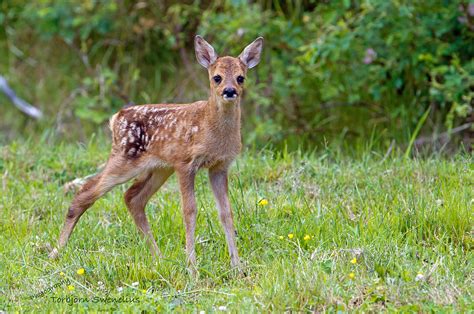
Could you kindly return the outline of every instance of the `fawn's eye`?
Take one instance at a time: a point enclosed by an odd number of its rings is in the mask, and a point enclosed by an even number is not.
[[[237,78],[237,81],[239,84],[243,84],[245,79],[243,76],[239,75]]]
[[[217,75],[213,77],[214,82],[217,84],[218,84],[222,81],[222,77],[219,75]]]

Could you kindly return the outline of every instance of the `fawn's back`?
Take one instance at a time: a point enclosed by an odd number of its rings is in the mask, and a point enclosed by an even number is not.
[[[199,101],[189,104],[163,104],[135,106],[123,109],[111,118],[110,123],[113,140],[112,153],[123,157],[135,162],[143,162],[148,159],[151,165],[153,162],[174,168],[180,164],[195,163],[194,168],[210,167],[220,162],[231,162],[239,152],[241,148],[240,135],[240,108],[235,108],[232,116],[228,115],[229,120],[221,124],[219,120],[214,121],[208,110],[209,101]]]

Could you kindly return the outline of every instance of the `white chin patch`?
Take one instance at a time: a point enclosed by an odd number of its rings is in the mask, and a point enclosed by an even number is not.
[[[231,101],[237,99],[237,95],[235,95],[231,97],[224,95],[223,98],[224,100]]]

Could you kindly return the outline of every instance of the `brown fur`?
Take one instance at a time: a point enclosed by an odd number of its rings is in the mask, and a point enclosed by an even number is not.
[[[134,106],[121,110],[110,119],[110,125],[113,141],[111,154],[104,170],[98,175],[90,179],[76,195],[66,216],[66,220],[59,241],[59,248],[64,246],[80,217],[95,201],[117,185],[137,177],[134,184],[128,189],[124,196],[126,205],[138,228],[148,241],[154,255],[161,255],[154,239],[144,211],[147,202],[173,172],[177,172],[182,199],[184,219],[186,230],[186,250],[189,262],[195,265],[194,236],[197,212],[194,191],[194,181],[197,170],[208,167],[211,184],[225,233],[233,266],[239,266],[239,259],[235,243],[235,233],[231,208],[228,198],[227,175],[229,166],[241,150],[240,121],[241,121],[240,96],[243,91],[243,84],[239,84],[236,79],[239,75],[245,77],[248,67],[254,67],[259,59],[263,41],[259,38],[245,49],[239,58],[229,57],[217,57],[212,47],[200,37],[196,36],[196,52],[199,62],[208,68],[211,92],[208,101],[200,101],[189,104],[165,104]],[[223,97],[223,88],[234,88],[239,96],[230,100]],[[212,78],[219,74],[223,80],[217,84]],[[56,257],[58,253],[56,249],[51,253],[51,257]]]

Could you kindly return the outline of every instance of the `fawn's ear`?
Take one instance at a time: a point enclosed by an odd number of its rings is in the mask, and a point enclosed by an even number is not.
[[[239,56],[239,58],[249,69],[254,67],[259,63],[263,46],[263,37],[259,37],[252,42],[252,43],[247,46]]]
[[[199,35],[195,35],[195,51],[196,57],[198,61],[203,67],[207,68],[215,62],[218,56],[217,55],[213,47]]]

